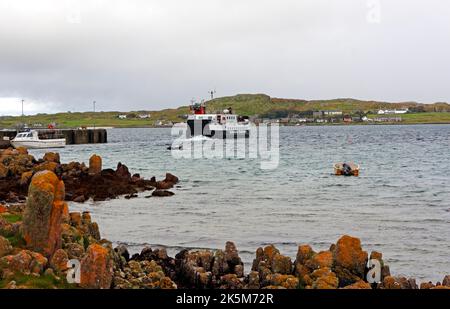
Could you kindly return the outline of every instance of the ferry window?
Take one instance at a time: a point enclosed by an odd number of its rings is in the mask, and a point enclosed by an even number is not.
[[[27,136],[28,137],[32,137],[32,133],[28,133]]]

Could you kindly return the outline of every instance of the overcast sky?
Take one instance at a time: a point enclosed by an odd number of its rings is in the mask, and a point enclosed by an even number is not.
[[[188,104],[191,98],[207,98],[209,89],[216,89],[218,97],[240,93],[265,93],[274,97],[316,99],[344,97],[393,101],[413,100],[423,102],[450,101],[450,0],[182,0],[0,0],[0,115],[20,113],[20,100],[25,98],[25,113],[90,110],[95,99],[99,110],[152,110]]]

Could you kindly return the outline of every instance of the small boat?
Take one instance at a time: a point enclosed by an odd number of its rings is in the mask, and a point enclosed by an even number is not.
[[[340,175],[347,176],[359,176],[359,173],[360,165],[353,163],[338,163],[334,164],[335,175],[340,176]]]
[[[61,148],[65,147],[66,143],[66,138],[50,139],[40,139],[39,136],[38,131],[34,130],[31,130],[26,132],[21,132],[16,135],[14,139],[11,140],[11,143],[15,148],[20,147],[24,147],[28,149],[51,148]]]

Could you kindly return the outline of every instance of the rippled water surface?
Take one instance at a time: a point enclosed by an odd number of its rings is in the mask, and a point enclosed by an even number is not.
[[[246,263],[250,263],[258,246],[274,243],[282,253],[295,258],[298,244],[310,243],[315,250],[325,250],[343,234],[349,234],[360,238],[364,249],[381,251],[393,274],[413,276],[421,280],[442,280],[443,276],[450,273],[450,125],[422,125],[418,126],[358,126],[288,127],[280,128],[280,163],[278,169],[266,171],[260,169],[260,160],[251,159],[174,159],[166,148],[171,142],[170,129],[114,129],[108,131],[109,144],[69,146],[60,152],[63,162],[74,160],[87,162],[91,154],[96,153],[103,157],[105,167],[114,168],[119,160],[132,170],[146,177],[164,178],[165,172],[171,172],[181,179],[173,197],[145,199],[145,193],[132,200],[119,199],[105,202],[78,204],[70,204],[71,210],[89,210],[100,226],[102,236],[116,242],[126,243],[137,252],[144,244],[165,245],[172,254],[181,247],[210,248],[222,248],[227,240],[235,241]],[[333,162],[353,161],[362,165],[360,177],[337,177],[333,175]],[[41,151],[35,151],[35,155],[42,155]]]

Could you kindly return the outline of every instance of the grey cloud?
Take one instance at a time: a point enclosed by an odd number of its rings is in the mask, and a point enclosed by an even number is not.
[[[380,23],[367,23],[368,4],[374,1],[356,0],[271,0],[243,0],[237,1],[207,0],[177,1],[172,0],[62,1],[0,0],[0,97],[24,97],[31,101],[52,103],[43,105],[44,110],[90,110],[94,99],[102,110],[158,109],[186,104],[191,97],[204,98],[210,88],[216,88],[218,95],[261,92],[280,97],[315,99],[345,97],[394,101],[415,100],[425,102],[450,101],[450,89],[447,84],[450,79],[450,41],[450,22],[447,16],[450,6],[448,1],[393,0],[381,2]],[[0,106],[0,115],[8,110]]]

